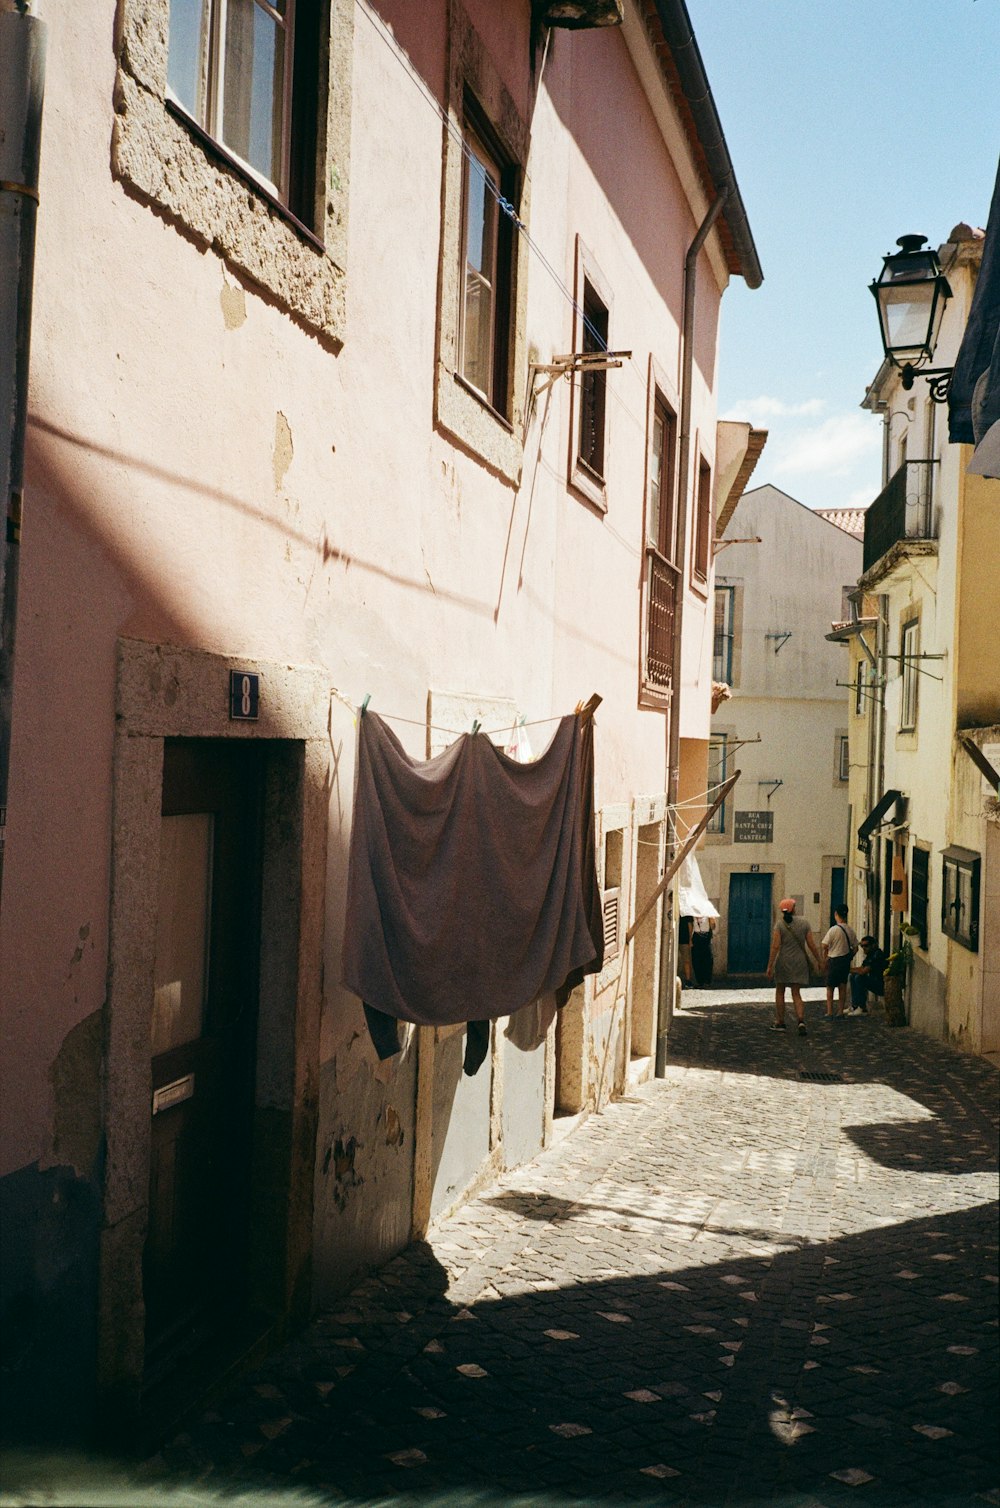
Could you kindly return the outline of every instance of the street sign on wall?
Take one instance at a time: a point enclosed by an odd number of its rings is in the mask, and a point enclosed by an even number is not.
[[[773,812],[768,810],[737,811],[734,816],[734,842],[743,842],[770,843],[773,839]]]

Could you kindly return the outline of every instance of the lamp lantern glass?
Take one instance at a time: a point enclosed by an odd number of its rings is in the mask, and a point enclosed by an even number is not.
[[[924,245],[926,237],[909,234],[898,239],[900,251],[885,257],[881,275],[870,286],[878,307],[882,341],[886,357],[899,367],[915,366],[932,359],[937,341],[946,301],[952,294],[935,251]]]

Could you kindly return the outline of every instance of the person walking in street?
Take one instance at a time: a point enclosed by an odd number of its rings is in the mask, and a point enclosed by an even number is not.
[[[861,938],[862,964],[850,969],[850,988],[852,1004],[847,1014],[859,1015],[867,1013],[867,998],[869,991],[880,998],[884,992],[884,972],[886,964],[886,957],[873,936],[867,935]]]
[[[848,907],[842,904],[834,908],[834,922],[822,940],[821,947],[827,975],[826,988],[826,1018],[845,1014],[848,983],[851,965],[859,944],[855,933],[848,923]],[[837,1007],[834,1009],[834,994],[836,990],[838,997]]]
[[[702,988],[711,988],[713,973],[713,935],[716,924],[714,917],[694,917],[692,937],[692,965],[697,984]]]
[[[788,896],[779,903],[781,919],[774,928],[766,976],[774,979],[776,1019],[772,1024],[771,1030],[785,1030],[785,988],[790,988],[800,1036],[806,1034],[801,987],[810,983],[809,952],[814,956],[817,972],[822,972],[823,962],[809,923],[803,918],[796,917],[796,901]]]
[[[682,989],[688,989],[693,987],[692,973],[692,932],[694,920],[692,916],[686,915],[679,918],[678,946],[678,970],[682,983]]]

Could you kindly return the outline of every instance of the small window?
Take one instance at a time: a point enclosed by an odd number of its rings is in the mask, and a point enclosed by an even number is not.
[[[868,711],[868,693],[870,674],[870,668],[867,661],[862,660],[858,666],[855,687],[855,716],[865,716]]]
[[[580,378],[580,415],[578,445],[578,458],[598,479],[604,478],[607,372],[603,370],[584,371]],[[584,280],[582,349],[584,353],[604,352],[608,349],[609,317],[608,310],[589,281]]]
[[[713,734],[709,740],[708,763],[708,793],[711,801],[717,795],[719,786],[723,784],[727,777],[727,744],[728,736],[724,734]],[[725,834],[726,830],[726,803],[723,802],[710,820],[707,829],[709,833]]]
[[[733,656],[735,588],[731,586],[716,586],[715,591],[715,604],[713,654],[713,680],[731,686],[733,682]]]
[[[500,208],[499,199],[511,200],[516,188],[511,167],[502,160],[498,151],[486,146],[485,133],[466,122],[463,170],[463,226],[462,249],[463,278],[459,336],[459,371],[466,382],[484,396],[498,413],[508,414],[508,364],[512,275],[512,226],[509,218]]]
[[[928,850],[915,846],[912,851],[910,897],[910,923],[919,930],[919,947],[926,949],[928,945],[929,862],[930,854]]]
[[[313,194],[318,86],[315,57],[318,39],[314,5],[306,0],[177,0],[169,0],[167,96],[238,163],[308,225],[314,218]]]
[[[978,920],[980,877],[980,856],[974,852],[957,846],[944,849],[941,926],[944,933],[958,943],[974,952],[978,950]]]
[[[610,959],[618,955],[621,946],[620,925],[620,913],[624,847],[624,833],[622,829],[613,829],[605,834],[604,873],[604,883],[602,895],[605,959]]]
[[[675,481],[676,417],[658,393],[654,405],[650,436],[649,487],[647,510],[647,541],[665,560],[674,561],[676,538],[674,508]]]
[[[912,731],[916,729],[917,716],[919,668],[918,664],[920,624],[918,618],[905,622],[901,630],[900,648],[901,697],[899,731]]]
[[[711,469],[705,459],[700,459],[696,506],[697,507],[693,559],[693,574],[700,583],[707,583],[711,558],[712,497],[711,499],[712,481]]]
[[[843,734],[838,736],[838,779],[842,782],[848,781],[850,774],[850,762],[849,735]]]
[[[671,685],[674,647],[674,629],[679,571],[675,563],[676,547],[675,490],[676,416],[657,392],[650,423],[648,482],[646,509],[645,655],[644,684],[654,692],[665,692]]]

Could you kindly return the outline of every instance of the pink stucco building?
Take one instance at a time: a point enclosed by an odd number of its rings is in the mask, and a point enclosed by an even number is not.
[[[711,692],[714,512],[746,481],[749,427],[716,424],[718,308],[731,276],[759,283],[758,258],[682,0],[624,0],[621,25],[550,28],[527,0],[304,0],[276,10],[262,0],[36,0],[47,41],[2,920],[4,1287],[9,1419],[22,1431],[155,1419],[223,1365],[272,1343],[364,1269],[397,1250],[492,1171],[531,1158],[560,1118],[593,1106],[651,1068],[661,981],[660,907],[626,949],[624,933],[662,872],[668,800],[705,792]],[[611,944],[603,970],[556,1017],[497,1023],[483,1069],[462,1076],[462,1030],[412,1029],[398,1058],[376,1061],[358,1000],[339,985],[358,706],[365,697],[421,758],[479,722],[502,739],[520,717],[537,754],[556,718],[596,691],[597,857]]]

